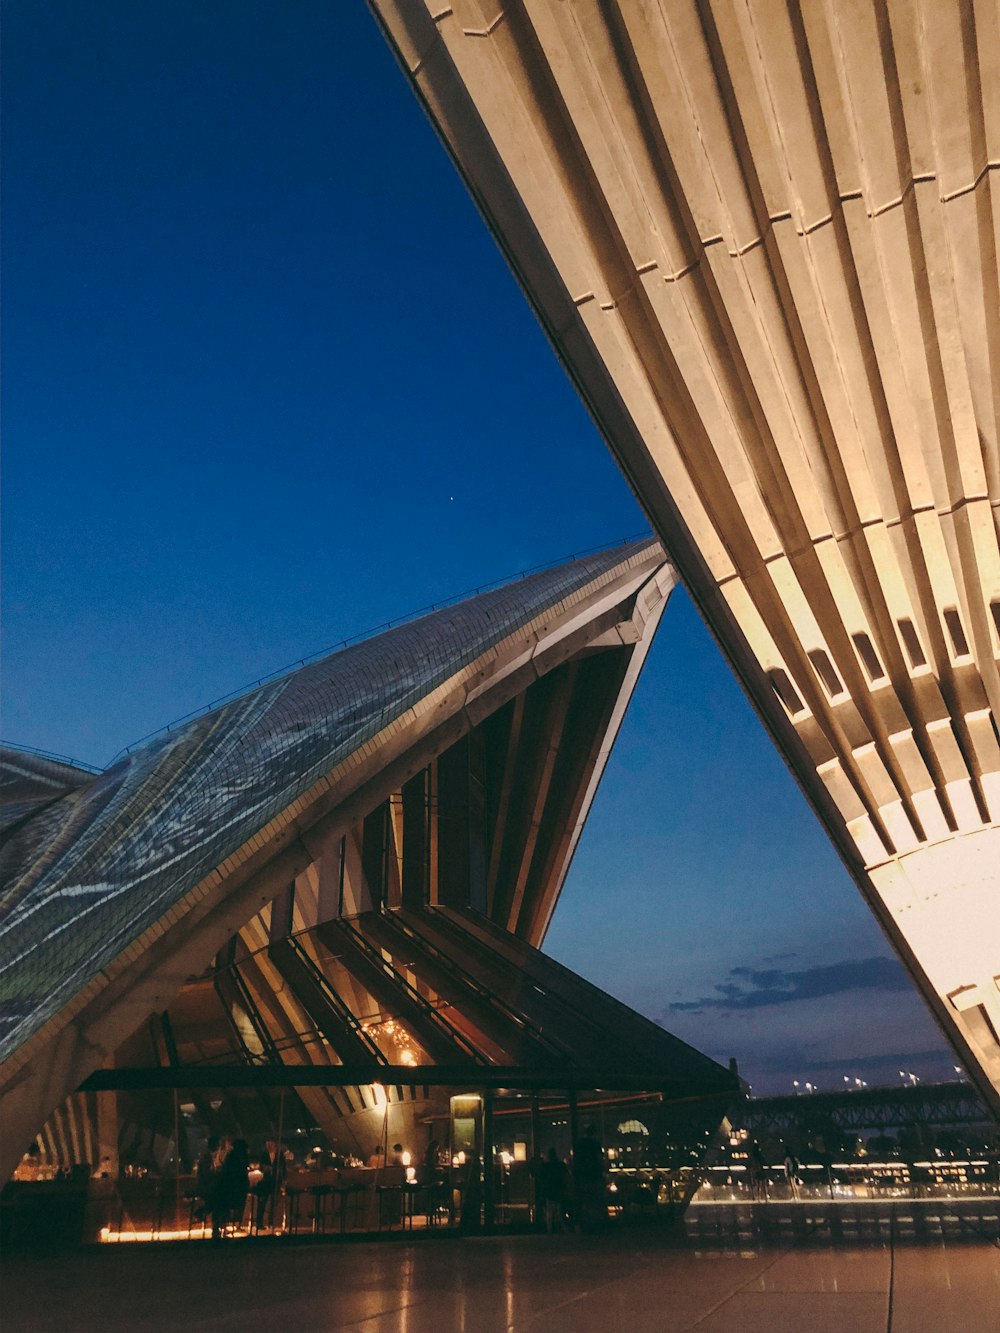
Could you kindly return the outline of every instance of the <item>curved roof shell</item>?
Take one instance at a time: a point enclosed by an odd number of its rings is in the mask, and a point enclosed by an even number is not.
[[[4,1060],[127,948],[272,823],[304,801],[329,775],[415,711],[433,701],[436,690],[471,669],[468,690],[504,656],[523,655],[552,623],[631,571],[655,571],[664,561],[656,542],[645,541],[581,558],[464,600],[313,662],[148,742],[96,775],[5,751],[0,779],[0,805],[13,815],[0,849],[0,1057]]]

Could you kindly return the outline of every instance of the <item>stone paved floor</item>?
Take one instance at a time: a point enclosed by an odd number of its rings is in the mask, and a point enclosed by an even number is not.
[[[62,1256],[8,1256],[0,1271],[3,1333],[236,1333],[460,1333],[689,1333],[1000,1333],[1000,1248],[981,1242],[822,1247],[769,1246],[752,1249],[702,1251],[658,1233],[630,1232],[601,1237],[570,1236],[427,1240],[313,1245],[236,1241],[217,1247],[184,1244],[109,1247]]]

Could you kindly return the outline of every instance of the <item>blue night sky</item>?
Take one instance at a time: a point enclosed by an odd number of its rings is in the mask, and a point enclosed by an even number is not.
[[[5,5],[4,737],[101,765],[125,744],[261,675],[352,634],[484,582],[646,530],[647,525],[363,5],[317,0],[7,1]],[[719,1059],[735,1055],[758,1091],[790,1090],[793,1077],[838,1087],[845,1075],[897,1082],[900,1067],[927,1078],[954,1076],[951,1055],[681,590],[668,606],[545,945],[553,955]]]

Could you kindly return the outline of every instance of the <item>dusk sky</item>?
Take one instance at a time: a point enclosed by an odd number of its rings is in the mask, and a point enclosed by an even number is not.
[[[649,529],[364,5],[320,0],[6,1],[4,48],[4,738],[100,765],[137,738],[303,655],[474,586]],[[900,1068],[927,1079],[955,1077],[950,1052],[682,590],[665,613],[545,944],[551,954],[718,1059],[735,1056],[757,1092],[791,1091],[793,1078],[837,1088],[845,1076],[897,1083]]]

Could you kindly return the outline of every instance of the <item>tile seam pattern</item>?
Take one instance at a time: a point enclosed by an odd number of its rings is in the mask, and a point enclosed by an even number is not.
[[[719,1311],[735,1297],[742,1293],[753,1283],[759,1280],[766,1273],[791,1252],[791,1247],[787,1247],[778,1253],[765,1267],[749,1277],[728,1294],[714,1306],[699,1317],[691,1326],[693,1330]]]

